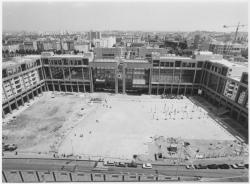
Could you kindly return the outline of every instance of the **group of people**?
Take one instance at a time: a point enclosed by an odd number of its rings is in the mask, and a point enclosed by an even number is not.
[[[206,118],[207,116],[206,112],[202,111],[202,109],[194,104],[192,108],[188,108],[188,106],[186,103],[185,106],[178,108],[174,107],[174,105],[172,102],[169,107],[168,105],[167,107],[167,103],[164,103],[164,107],[161,109],[157,108],[156,106],[156,104],[154,109],[151,107],[150,113],[152,113],[152,117],[157,120],[162,119],[166,120],[171,119],[175,120],[178,119],[192,119],[196,117],[197,119]]]

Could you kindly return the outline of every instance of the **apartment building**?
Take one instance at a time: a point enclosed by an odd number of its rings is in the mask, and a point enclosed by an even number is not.
[[[217,60],[209,59],[203,64],[201,81],[200,86],[204,93],[203,92],[204,97],[210,101],[218,107],[225,107],[233,118],[239,121],[243,126],[248,127],[248,111],[246,107],[248,100],[248,84],[244,83],[239,80],[239,76],[242,77],[244,69],[247,70],[247,67],[234,66],[236,65],[226,60]],[[236,78],[235,76],[236,73]]]
[[[43,91],[45,90],[44,83],[44,79],[42,73],[40,60],[41,56],[27,56],[23,57],[17,57],[10,59],[3,59],[2,70],[3,79],[2,88],[2,106],[3,110],[2,112],[3,118],[6,113],[12,113],[13,109],[17,109],[26,102],[30,101],[32,99]]]
[[[124,57],[124,50],[126,50],[122,47],[116,47],[114,48],[95,48],[94,51],[94,55],[96,59],[113,59],[117,57]]]
[[[216,54],[219,54],[227,56],[241,56],[241,51],[245,49],[247,47],[241,44],[233,43],[214,42],[212,43],[210,43],[209,47],[209,51],[210,51]]]
[[[102,35],[101,37],[101,32],[97,31],[90,31],[89,33],[88,31],[87,38],[88,40],[92,41],[94,39],[101,39]]]

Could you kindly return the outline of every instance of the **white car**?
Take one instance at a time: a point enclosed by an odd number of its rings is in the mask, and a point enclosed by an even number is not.
[[[104,164],[104,166],[115,166],[115,162],[111,161],[105,161]]]
[[[150,163],[144,163],[142,166],[142,168],[147,169],[152,169],[152,164]]]
[[[186,169],[195,169],[194,165],[186,165]]]

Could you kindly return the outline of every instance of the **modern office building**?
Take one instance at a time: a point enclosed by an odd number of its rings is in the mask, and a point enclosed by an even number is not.
[[[3,118],[6,113],[11,113],[13,109],[17,108],[35,96],[44,91],[87,92],[108,91],[118,93],[126,93],[155,94],[172,94],[193,95],[200,94],[210,101],[218,107],[224,107],[232,117],[241,123],[244,127],[248,128],[248,91],[247,68],[223,59],[221,55],[215,55],[208,52],[198,52],[192,57],[183,57],[171,55],[164,55],[151,53],[153,59],[149,60],[147,57],[141,58],[128,59],[124,57],[124,48],[96,48],[94,52],[95,56],[91,53],[85,53],[81,55],[55,55],[52,53],[44,53],[40,56],[26,56],[21,58],[17,58],[3,62]]]
[[[2,66],[2,108],[3,108],[2,112],[3,118],[6,113],[11,113],[13,109],[17,109],[26,102],[28,102],[40,93],[45,90],[45,82],[42,71],[41,60],[41,56],[26,56],[24,57],[20,57],[4,60]]]

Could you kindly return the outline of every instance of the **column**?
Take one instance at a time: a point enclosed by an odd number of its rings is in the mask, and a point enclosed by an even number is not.
[[[243,102],[242,106],[244,106],[245,107],[247,102],[248,94],[248,88],[246,91],[246,94],[243,100]]]
[[[118,91],[118,80],[117,71],[117,67],[116,65],[114,69],[115,73],[115,92],[117,95]]]
[[[77,91],[79,94],[79,84],[77,79]]]
[[[22,93],[21,95],[21,99],[23,107],[24,105],[24,101]]]
[[[193,93],[195,81],[197,71],[195,67],[195,71],[192,84],[192,89],[191,93],[193,96]],[[197,64],[197,62],[195,65],[196,68]]]
[[[210,78],[211,73],[209,72],[208,71],[208,75],[206,83],[206,87],[209,88],[208,85]]]
[[[71,88],[71,92],[73,92],[73,86],[71,76],[72,78],[71,69],[72,68],[68,67],[69,71],[69,72],[70,79],[69,77],[70,81],[71,86],[70,84]]]
[[[28,102],[30,102],[30,100],[29,96],[27,92],[27,88],[26,83],[23,76],[24,74],[21,75],[25,89],[25,92]],[[27,75],[27,74],[26,73],[26,75]]]
[[[45,70],[44,67],[41,68],[42,72],[43,78],[45,82],[45,86],[46,90],[45,91],[47,90],[48,92],[48,87],[46,74],[44,70]]]
[[[124,65],[122,67],[123,76],[122,74],[123,84],[123,94],[127,93],[126,92],[126,75],[125,71],[126,69]]]
[[[66,83],[65,78],[65,76],[64,67],[62,68],[63,74],[63,78],[64,80],[63,81],[65,89],[65,92],[67,92],[67,88],[65,84]]]
[[[31,71],[27,73],[28,79],[31,86],[31,89],[32,99],[34,99],[33,89],[33,85],[31,81],[30,76]]]
[[[12,79],[10,79],[9,82],[11,89],[13,97],[14,96],[16,108],[19,109],[18,106],[17,99],[16,98],[16,94],[14,94],[14,92],[11,82]]]
[[[50,77],[51,78],[53,93],[55,90],[55,88],[52,75],[51,66],[50,62],[51,62],[50,60],[49,65],[50,63],[49,67]]]
[[[84,75],[84,71],[82,66],[81,70],[82,68],[82,75],[83,81],[84,93],[86,93],[85,82]],[[90,77],[90,71],[88,69],[89,73],[89,79]],[[90,68],[89,67],[89,69],[90,69]]]
[[[175,62],[174,64],[173,73],[172,74],[172,78],[171,91],[171,96],[172,94],[173,86],[174,80],[175,66]]]
[[[93,81],[92,69],[93,68],[89,67],[90,81],[90,92],[93,93],[94,92]]]
[[[9,101],[8,96],[5,90],[4,86],[2,86],[2,88],[6,97],[8,105],[8,106],[10,113],[12,113],[12,109],[10,104]]]
[[[158,75],[158,79],[157,92],[157,96],[159,94],[160,84],[160,78],[161,72],[160,63],[159,61],[159,66]]]
[[[2,118],[4,119],[5,118],[5,114],[3,108],[2,110]]]
[[[185,85],[184,88],[184,97],[186,95],[186,91],[187,85]]]
[[[152,69],[150,66],[149,71],[149,95],[151,95],[152,89]]]
[[[61,89],[61,84],[59,79],[58,82],[59,92],[63,91]]]
[[[181,64],[180,75],[180,76],[178,84],[177,95],[179,95],[179,91],[180,85],[182,81],[181,82],[182,78],[182,66]]]

